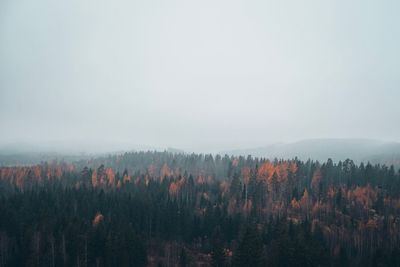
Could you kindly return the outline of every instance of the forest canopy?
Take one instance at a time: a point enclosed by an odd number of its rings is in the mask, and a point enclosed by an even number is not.
[[[351,159],[335,162],[329,159],[325,162],[275,159],[196,154],[180,154],[165,152],[133,152],[124,154],[87,159],[72,162],[43,162],[37,165],[0,167],[0,266],[236,266],[400,266],[400,172],[392,166],[363,163],[356,165]]]

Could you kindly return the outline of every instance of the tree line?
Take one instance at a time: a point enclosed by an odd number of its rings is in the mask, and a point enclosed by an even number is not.
[[[165,152],[133,152],[73,162],[44,162],[38,165],[6,167],[0,168],[0,266],[223,266],[400,266],[400,172],[392,166],[364,164],[355,165],[350,159],[336,163],[329,159],[325,162],[271,159],[194,154],[176,154]]]

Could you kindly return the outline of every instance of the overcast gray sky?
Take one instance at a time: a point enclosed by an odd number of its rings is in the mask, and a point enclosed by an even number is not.
[[[62,140],[85,142],[114,142],[187,149],[208,150],[260,146],[274,142],[287,142],[309,138],[369,138],[400,142],[400,1],[347,1],[259,1],[213,0],[189,1],[119,0],[107,1],[71,0],[65,1],[43,0],[0,0],[0,143],[19,142],[42,142]]]

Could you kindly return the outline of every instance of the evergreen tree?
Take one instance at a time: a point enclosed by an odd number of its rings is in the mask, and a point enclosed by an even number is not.
[[[242,238],[234,255],[233,266],[241,267],[244,266],[253,266],[255,267],[260,266],[264,266],[265,263],[263,249],[263,244],[259,232],[254,225],[249,225],[251,226],[247,226]]]

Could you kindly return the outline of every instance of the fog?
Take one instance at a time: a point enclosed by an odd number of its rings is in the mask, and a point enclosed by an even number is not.
[[[101,147],[105,149],[127,149],[135,147],[172,147],[194,151],[213,151],[260,146],[277,142],[289,142],[312,138],[366,138],[400,142],[400,15],[400,1],[390,1],[193,1],[103,1],[1,0],[0,8],[0,145],[16,143],[64,145],[63,147],[89,150]]]

